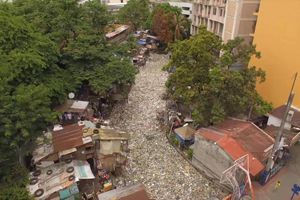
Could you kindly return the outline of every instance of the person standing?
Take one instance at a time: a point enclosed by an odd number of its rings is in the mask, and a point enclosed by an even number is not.
[[[276,190],[281,186],[281,182],[278,180],[275,185],[275,188],[274,189]]]

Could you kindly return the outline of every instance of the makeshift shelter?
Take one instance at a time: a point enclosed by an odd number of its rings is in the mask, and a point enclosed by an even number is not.
[[[174,129],[175,135],[176,133],[176,138],[177,138],[181,145],[185,145],[186,146],[190,145],[194,143],[194,135],[196,131],[197,130],[195,130],[189,126],[185,126],[178,128]]]
[[[66,199],[73,196],[78,196],[79,190],[76,183],[82,180],[87,180],[94,181],[95,177],[92,172],[89,165],[87,161],[81,161],[75,160],[68,163],[60,163],[54,164],[46,168],[39,170],[30,173],[30,183],[27,188],[32,195],[37,199],[51,199],[53,198]]]
[[[99,200],[149,200],[149,198],[144,186],[141,184],[136,184],[138,185],[127,186],[122,188],[118,188],[104,193],[99,194],[98,197]]]
[[[83,137],[83,130],[84,126],[80,126],[77,124],[68,125],[63,127],[56,128],[52,133],[52,137],[48,142],[41,145],[36,148],[33,153],[33,164],[36,164],[37,167],[45,167],[49,165],[55,161],[63,161],[71,159],[82,160],[86,160],[90,158],[94,158],[94,144],[91,136]]]
[[[62,113],[62,114],[59,118],[60,122],[65,125],[66,124],[72,124],[76,123],[82,118],[87,118],[92,114],[88,109],[89,102],[87,101],[71,100],[67,100],[65,103],[55,108],[55,111]]]

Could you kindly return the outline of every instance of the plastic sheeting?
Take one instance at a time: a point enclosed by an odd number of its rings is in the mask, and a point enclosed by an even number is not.
[[[107,155],[115,153],[120,153],[121,151],[121,142],[120,140],[117,140],[113,141],[100,141],[100,153],[104,155]]]

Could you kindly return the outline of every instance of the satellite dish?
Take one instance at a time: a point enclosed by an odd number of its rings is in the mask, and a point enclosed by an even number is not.
[[[72,92],[68,94],[69,99],[73,99],[75,96],[76,95]]]

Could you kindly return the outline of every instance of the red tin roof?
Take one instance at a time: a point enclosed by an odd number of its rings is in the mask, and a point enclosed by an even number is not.
[[[260,171],[264,169],[264,165],[262,163],[266,160],[269,153],[274,142],[274,139],[272,138],[262,130],[252,123],[247,121],[244,121],[236,119],[226,119],[225,121],[218,125],[214,127],[204,128],[199,129],[196,133],[207,139],[216,142],[234,161],[244,155],[248,154],[250,159],[250,171],[251,175],[256,176]]]
[[[56,152],[62,151],[83,145],[83,139],[82,141],[83,133],[83,126],[79,126],[78,124],[71,124],[73,125],[64,126],[62,130],[54,131],[52,135],[52,141],[55,153]]]

